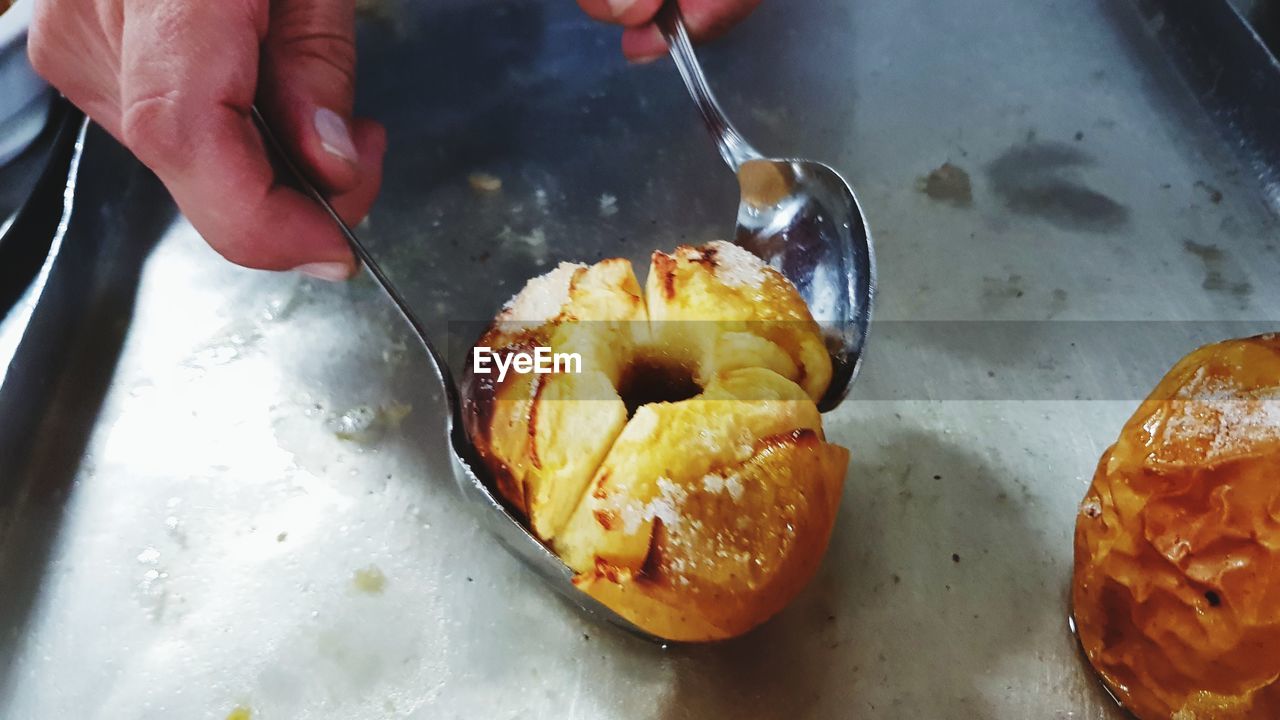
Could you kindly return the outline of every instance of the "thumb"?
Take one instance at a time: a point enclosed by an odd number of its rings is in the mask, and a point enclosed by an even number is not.
[[[269,27],[264,43],[258,101],[274,126],[279,128],[291,153],[305,168],[316,182],[331,193],[344,193],[361,184],[361,159],[353,128],[354,73],[355,69],[354,0],[277,0],[271,3]]]

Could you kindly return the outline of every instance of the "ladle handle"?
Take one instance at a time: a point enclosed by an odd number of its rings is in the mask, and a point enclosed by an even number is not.
[[[700,64],[693,49],[687,29],[680,12],[677,0],[667,0],[657,14],[656,24],[666,43],[677,68],[724,160],[736,172],[743,163],[763,156],[750,146],[730,122],[721,108],[708,84]]]

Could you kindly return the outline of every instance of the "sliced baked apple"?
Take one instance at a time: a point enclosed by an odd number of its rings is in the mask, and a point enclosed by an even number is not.
[[[476,346],[492,347],[499,356],[530,351],[542,346],[553,353],[579,354],[578,372],[528,373],[509,372],[503,380],[468,373],[464,389],[464,422],[501,495],[526,518],[537,537],[549,542],[568,518],[600,462],[627,420],[626,408],[616,390],[625,350],[635,343],[633,335],[646,329],[644,306],[638,282],[628,261],[617,258],[588,267],[563,264],[550,274],[531,282],[507,307]]]
[[[703,381],[729,368],[755,366],[787,371],[784,376],[801,385],[815,401],[821,398],[831,380],[832,363],[819,328],[800,295],[784,276],[744,249],[730,243],[717,241],[698,248],[681,245],[672,255],[655,252],[646,285],[646,302],[656,345],[680,348],[693,356]],[[754,335],[776,348],[736,341],[721,342],[727,334]],[[781,368],[776,362],[777,350],[789,358],[794,368]]]
[[[671,255],[656,252],[644,294],[627,260],[608,260],[590,267],[565,265],[531,283],[507,308],[478,344],[518,353],[536,345],[581,358],[580,372],[467,378],[464,394],[466,428],[502,496],[527,519],[530,528],[576,572],[579,587],[647,631],[672,640],[711,641],[746,632],[779,611],[809,581],[824,551],[836,516],[849,452],[825,441],[816,404],[830,383],[831,365],[820,332],[795,288],[781,275],[735,245],[713,243],[702,248],[680,247]]]

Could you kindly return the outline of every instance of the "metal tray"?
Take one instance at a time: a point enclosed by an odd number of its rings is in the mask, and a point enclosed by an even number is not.
[[[239,706],[258,718],[617,717],[1118,718],[1080,659],[1066,625],[1073,519],[1098,456],[1161,372],[1197,343],[1265,327],[1280,304],[1275,175],[1249,126],[1208,106],[1169,4],[980,0],[967,3],[792,0],[767,4],[738,31],[705,51],[710,75],[731,114],[762,150],[827,159],[859,189],[878,243],[882,289],[865,371],[848,402],[826,418],[829,435],[855,453],[838,527],[818,577],[787,611],[748,637],[715,646],[660,648],[584,621],[489,540],[449,488],[437,386],[376,289],[362,281],[340,286],[237,269],[220,261],[173,211],[161,188],[99,130],[88,134],[71,221],[35,290],[0,327],[0,350],[14,356],[0,390],[0,718],[225,718]],[[360,106],[387,124],[392,144],[383,195],[362,232],[438,337],[467,344],[459,329],[488,316],[529,277],[557,262],[623,255],[642,262],[652,250],[726,235],[737,195],[668,63],[630,68],[618,57],[616,32],[586,22],[569,1],[388,0],[361,28]],[[948,161],[967,175],[970,193],[930,186],[928,175]],[[475,193],[466,179],[476,171],[502,178],[501,192]]]

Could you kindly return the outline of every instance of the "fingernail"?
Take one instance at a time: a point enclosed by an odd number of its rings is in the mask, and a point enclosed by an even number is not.
[[[347,123],[342,117],[333,111],[326,108],[318,108],[314,115],[314,126],[320,138],[323,149],[331,154],[353,163],[358,162],[358,152],[356,148]]]
[[[665,53],[652,55],[629,58],[629,62],[633,65],[645,65],[650,64],[666,56]]]
[[[350,269],[345,263],[329,262],[307,263],[297,267],[296,271],[308,276],[332,282],[346,281],[350,275]]]
[[[633,6],[636,0],[607,0],[607,3],[614,17],[616,18],[621,16]]]

